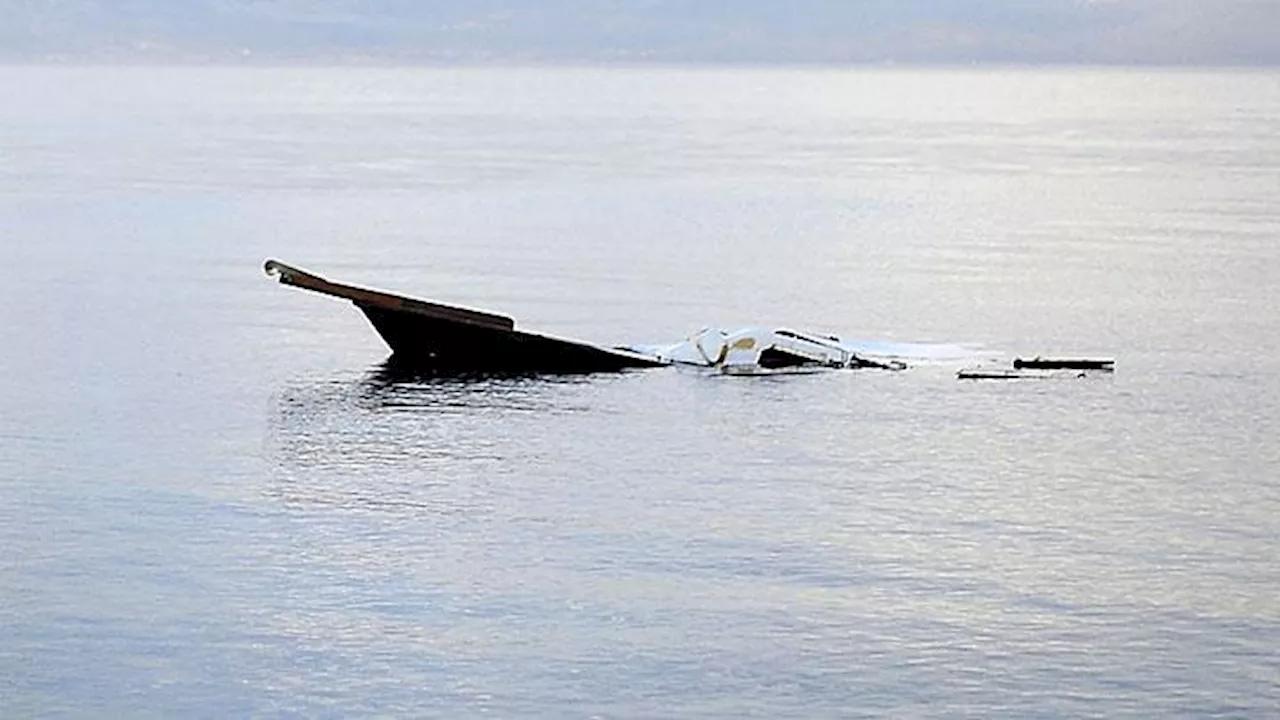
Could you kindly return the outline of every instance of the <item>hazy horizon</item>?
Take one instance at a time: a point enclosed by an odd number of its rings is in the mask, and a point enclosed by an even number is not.
[[[0,62],[120,62],[485,63],[906,64],[1274,66],[1280,63],[1280,0],[1224,0],[1212,4],[1193,0],[992,0],[962,4],[938,0],[797,0],[785,4],[751,0],[707,0],[697,3],[668,0],[545,0],[532,7],[507,0],[440,0],[428,4],[402,0],[194,0],[180,4],[149,0],[0,0]]]

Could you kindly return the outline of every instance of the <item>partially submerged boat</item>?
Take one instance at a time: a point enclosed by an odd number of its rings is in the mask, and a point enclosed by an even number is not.
[[[363,312],[392,351],[394,362],[401,367],[448,373],[477,372],[540,372],[581,373],[661,366],[667,363],[640,354],[516,329],[514,319],[494,313],[424,301],[391,293],[334,282],[275,260],[267,260],[264,271],[284,284],[352,301]]]
[[[746,375],[805,370],[872,368],[898,370],[907,366],[898,359],[870,357],[841,342],[837,337],[783,329],[747,328],[737,330],[705,329],[684,341],[666,346],[627,346],[609,347],[517,329],[514,318],[494,313],[421,300],[382,291],[335,282],[275,260],[267,260],[263,270],[281,283],[351,301],[363,312],[393,352],[392,361],[399,366],[427,372],[450,373],[584,373],[679,365],[706,368],[727,374]]]

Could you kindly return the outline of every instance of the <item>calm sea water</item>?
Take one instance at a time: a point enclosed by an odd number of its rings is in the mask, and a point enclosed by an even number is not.
[[[0,716],[848,717],[852,716],[1277,717],[1280,704],[1280,73],[1262,72],[781,70],[3,68],[0,79]],[[274,256],[332,277],[512,314],[526,327],[602,342],[672,342],[706,324],[782,324],[863,339],[957,344],[997,356],[1042,352],[1116,356],[1114,377],[1076,382],[960,383],[946,362],[908,370],[736,380],[665,370],[596,377],[403,383],[378,373],[386,348],[351,305],[271,284],[259,267]]]

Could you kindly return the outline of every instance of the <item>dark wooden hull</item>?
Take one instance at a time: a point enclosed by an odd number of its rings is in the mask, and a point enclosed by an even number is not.
[[[497,314],[419,300],[390,293],[331,282],[319,276],[270,260],[264,268],[282,283],[349,300],[362,310],[393,352],[392,361],[398,369],[429,373],[576,373],[609,372],[664,365],[660,360],[629,352],[517,330],[513,319]]]
[[[661,364],[644,357],[586,344],[513,330],[504,330],[468,325],[373,306],[357,304],[393,352],[392,362],[398,367],[445,373],[582,373],[619,371],[631,368],[652,367]]]

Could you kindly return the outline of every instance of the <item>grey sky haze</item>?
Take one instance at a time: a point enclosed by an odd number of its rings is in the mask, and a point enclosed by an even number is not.
[[[0,59],[12,61],[71,60],[172,61],[226,60],[488,62],[586,62],[1075,63],[1206,65],[1280,65],[1280,0],[0,0]]]

